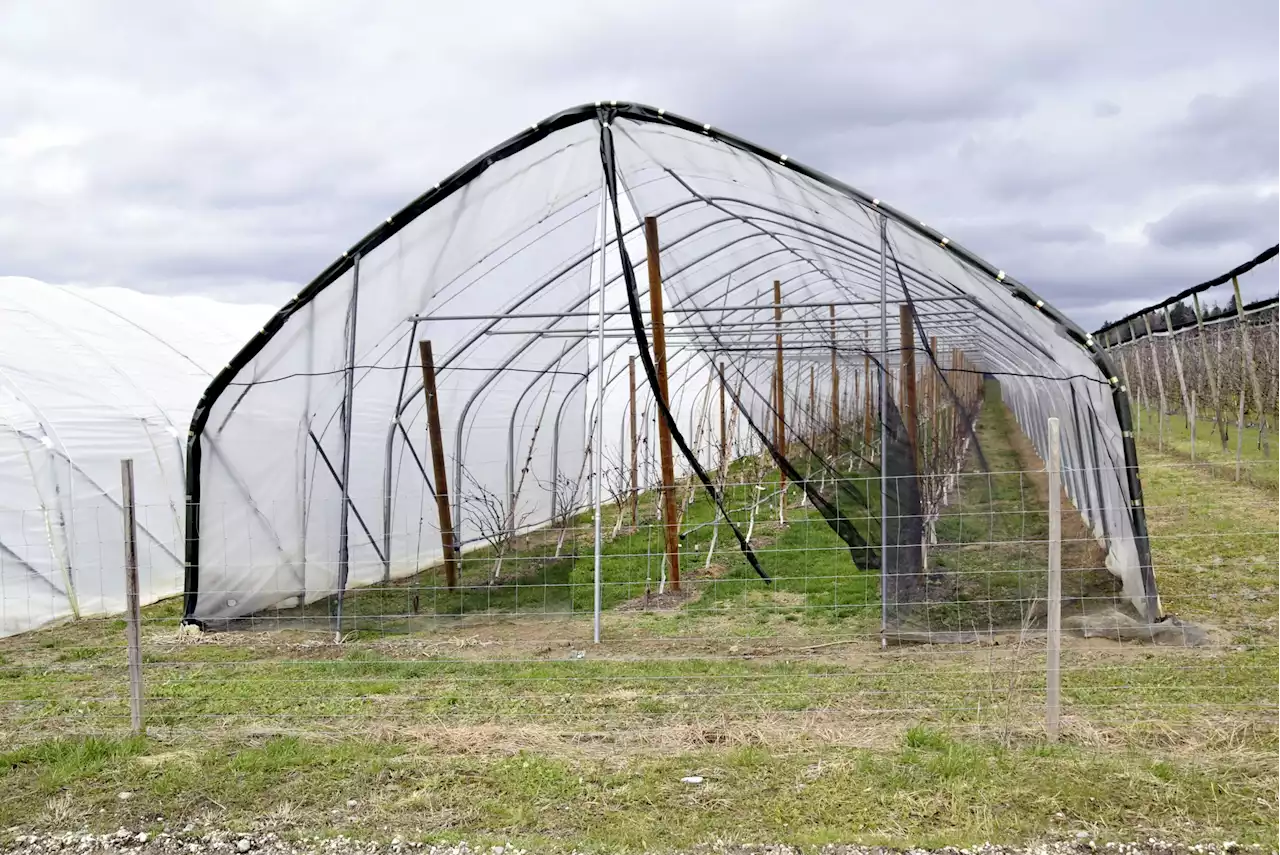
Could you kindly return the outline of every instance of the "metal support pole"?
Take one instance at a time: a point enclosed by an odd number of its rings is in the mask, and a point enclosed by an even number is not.
[[[643,220],[646,242],[653,352],[658,384],[657,393],[669,409],[671,399],[669,393],[668,382],[662,280],[660,262],[660,247],[657,218],[647,217]],[[667,421],[659,411],[657,420],[659,437],[666,557],[672,591],[680,591],[679,560],[679,537],[671,434]]]
[[[132,459],[123,459],[121,463],[125,582],[126,586],[126,630],[129,684],[131,733],[140,735],[144,732],[143,707],[142,661],[140,630],[140,600],[137,553],[137,535],[133,463]]]
[[[636,396],[635,357],[631,356],[629,360],[628,370],[629,384],[630,469],[632,528],[638,528],[638,454]]]
[[[347,322],[346,362],[344,373],[344,395],[342,405],[343,450],[341,464],[341,497],[338,540],[338,570],[335,632],[340,638],[346,587],[349,577],[349,535],[351,442],[353,430],[352,424],[354,409],[353,405],[360,257],[357,253],[353,263],[351,293]]]
[[[431,341],[421,339],[419,346],[424,382],[429,439],[432,458],[436,502],[442,545],[446,587],[451,590],[457,586],[458,547],[452,517],[447,480],[447,467],[440,424],[436,378]]]
[[[599,645],[601,634],[602,586],[602,540],[603,464],[603,405],[605,366],[605,330],[606,314],[604,297],[607,237],[607,226],[606,211],[607,187],[602,186],[600,209],[600,252],[598,278],[598,295],[599,310],[598,321],[597,376],[595,409],[594,490],[593,605],[593,642]]]
[[[888,429],[887,422],[888,390],[887,360],[888,356],[887,283],[887,218],[881,213],[880,220],[880,381],[879,387],[881,526],[880,586],[881,590],[881,648],[887,647],[888,599],[888,587],[887,570],[889,562],[888,553],[888,512],[889,508],[887,470]]]
[[[833,304],[830,308],[831,338],[832,342],[831,353],[831,405],[832,427],[832,454],[839,454],[840,422],[840,415],[839,394],[840,386],[837,362],[837,342],[836,309]]]
[[[787,447],[784,366],[782,329],[781,286],[780,280],[774,280],[773,285],[774,297],[775,343],[776,353],[775,376],[775,444],[780,455],[785,456]],[[787,485],[786,473],[780,469],[779,523],[785,524],[785,505]]]
[[[1046,724],[1049,742],[1057,742],[1059,737],[1061,684],[1060,655],[1061,647],[1061,492],[1061,449],[1059,419],[1048,418],[1048,471],[1049,513],[1047,676],[1047,695]]]

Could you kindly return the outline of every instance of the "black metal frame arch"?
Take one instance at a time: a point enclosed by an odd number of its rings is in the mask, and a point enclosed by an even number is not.
[[[1066,336],[1088,352],[1092,360],[1111,384],[1117,419],[1121,429],[1132,520],[1149,620],[1161,617],[1154,579],[1130,405],[1109,357],[1089,333],[1085,332],[1024,284],[947,237],[889,205],[823,173],[736,136],[661,109],[629,102],[597,102],[564,110],[528,128],[471,161],[387,219],[338,258],[281,308],[212,381],[196,405],[189,431],[187,449],[186,571],[184,609],[188,620],[195,612],[199,588],[199,563],[202,436],[213,405],[235,377],[285,325],[288,320],[352,267],[356,259],[387,241],[417,217],[469,184],[496,163],[506,159],[559,131],[585,122],[596,121],[611,124],[620,119],[672,127],[693,135],[702,135],[782,169],[798,174],[883,214],[886,218],[932,242],[1003,286],[1012,296],[1039,311],[1060,327]]]

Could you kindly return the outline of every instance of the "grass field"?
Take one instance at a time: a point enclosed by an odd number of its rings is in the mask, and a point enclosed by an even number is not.
[[[1219,433],[1210,413],[1201,411],[1195,425],[1195,463],[1220,478],[1236,481],[1237,455],[1240,459],[1240,480],[1276,491],[1280,486],[1280,458],[1277,454],[1278,444],[1275,424],[1269,425],[1264,435],[1265,443],[1260,443],[1257,416],[1251,416],[1242,435],[1237,430],[1237,422],[1235,413],[1224,414],[1228,424],[1228,447],[1223,449]],[[1179,459],[1191,461],[1191,444],[1192,428],[1184,414],[1165,414],[1162,439],[1156,407],[1141,410],[1142,428],[1137,437],[1142,447],[1160,449]]]
[[[1045,646],[1037,633],[1003,632],[989,644],[879,648],[878,578],[851,565],[848,551],[811,509],[791,507],[786,529],[758,511],[754,539],[776,584],[760,583],[723,529],[712,571],[697,573],[711,530],[686,537],[688,594],[645,602],[660,573],[648,556],[651,530],[624,533],[608,547],[603,645],[590,644],[591,563],[581,540],[556,561],[547,542],[524,544],[524,562],[510,561],[515,585],[427,599],[424,581],[351,596],[345,604],[357,630],[341,645],[333,642],[326,603],[269,618],[271,628],[181,637],[176,602],[149,608],[144,634],[148,737],[130,739],[122,622],[85,621],[0,641],[0,789],[0,829],[134,828],[207,822],[226,828],[511,843],[568,851],[667,849],[720,839],[818,844],[835,840],[924,845],[1027,840],[1087,829],[1106,839],[1158,834],[1164,840],[1274,843],[1277,832],[1277,538],[1275,493],[1225,481],[1144,447],[1143,474],[1158,579],[1165,610],[1207,627],[1213,643],[1205,648],[1176,648],[1072,638],[1064,648],[1064,739],[1052,746],[1043,737]],[[981,490],[965,490],[941,528],[938,560],[982,583],[956,585],[953,604],[933,616],[952,629],[1016,602],[1018,611],[997,617],[1023,623],[1041,591],[1043,556],[1036,543],[1047,523],[1036,475],[1002,411],[989,407],[979,433],[993,467],[1011,471]],[[1082,572],[1096,559],[1080,540],[1063,563]],[[468,573],[487,574],[486,556],[477,555]],[[688,522],[711,510],[695,501]]]

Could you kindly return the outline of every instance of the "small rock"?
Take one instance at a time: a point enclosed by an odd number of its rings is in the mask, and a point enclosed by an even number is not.
[[[244,838],[237,841],[236,846],[238,852],[243,853],[249,852],[251,848],[251,844],[249,840]]]
[[[347,802],[347,807],[352,808],[356,807],[358,805],[358,801],[354,799],[349,799]]]
[[[142,844],[148,843],[149,836],[147,832],[141,832],[136,835],[135,839],[137,843]]]
[[[132,792],[124,791],[118,794],[118,799],[123,801],[128,800],[133,798],[134,794]]]

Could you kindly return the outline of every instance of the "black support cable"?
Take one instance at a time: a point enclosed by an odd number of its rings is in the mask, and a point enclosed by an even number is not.
[[[746,538],[729,516],[718,490],[687,444],[667,403],[660,391],[656,371],[639,305],[638,288],[633,267],[623,239],[619,238],[617,245],[626,284],[628,303],[640,358],[660,413],[666,422],[672,437],[732,530],[745,556],[755,572],[767,583],[772,583],[772,579],[764,570]],[[617,184],[611,130],[609,126],[613,111],[603,109],[599,110],[601,159],[616,234],[623,235],[621,218],[617,195]],[[656,259],[651,259],[649,263],[656,263]]]

